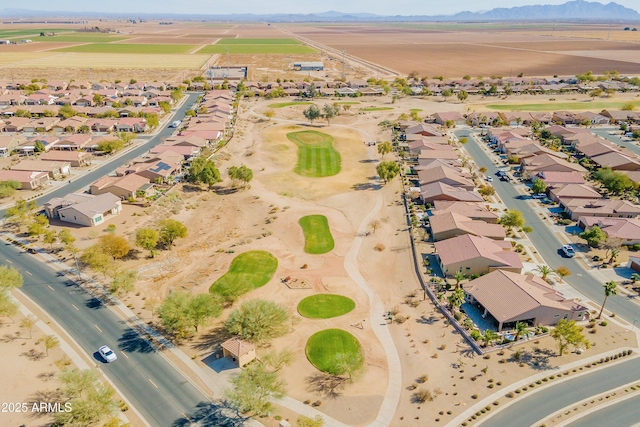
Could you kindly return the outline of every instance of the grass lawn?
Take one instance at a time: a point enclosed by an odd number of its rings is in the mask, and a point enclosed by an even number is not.
[[[353,105],[360,104],[360,102],[358,101],[339,101],[341,102],[336,102],[333,104],[342,105]]]
[[[316,131],[300,131],[287,134],[287,138],[298,146],[298,162],[294,170],[299,175],[311,177],[324,177],[336,175],[340,172],[341,161],[341,157],[339,152],[333,148],[333,137],[327,134]]]
[[[267,108],[281,108],[289,106],[304,105],[312,104],[312,102],[309,102],[304,101],[300,102],[285,102],[269,104]]]
[[[410,112],[421,112],[424,110],[417,108],[413,108],[415,109],[410,109]]]
[[[233,259],[228,272],[214,282],[210,288],[210,292],[220,295],[225,298],[232,300],[243,294],[260,287],[266,284],[273,277],[278,265],[278,261],[271,253],[264,251],[248,251],[237,256]]]
[[[76,42],[99,43],[106,43],[118,41],[126,39],[126,37],[117,36],[99,33],[68,33],[54,36],[33,38],[32,40],[40,42]]]
[[[640,107],[640,101],[586,101],[584,102],[564,102],[554,103],[554,102],[535,104],[504,104],[506,105],[497,104],[487,105],[486,107],[494,110],[503,111],[551,111],[574,110],[593,110],[598,112],[604,109],[618,109],[632,102],[636,107]]]
[[[57,49],[55,51],[66,52],[104,53],[133,54],[186,54],[194,49],[197,46],[193,45],[161,44],[119,44],[97,43],[81,45]]]
[[[329,329],[318,332],[311,336],[307,342],[305,350],[308,359],[318,370],[332,374],[336,374],[334,360],[335,355],[343,353],[346,354],[353,354],[362,353],[361,345],[355,337],[348,332],[341,329]]]
[[[395,109],[392,107],[367,107],[359,109],[362,111],[378,111],[391,110]]]
[[[230,54],[313,54],[319,51],[305,45],[297,44],[289,44],[285,45],[281,44],[243,44],[231,45],[215,44],[206,46],[198,51],[199,54],[223,54],[227,52],[227,48]]]
[[[323,254],[331,251],[334,247],[334,243],[326,216],[320,215],[311,215],[300,218],[299,223],[303,230],[305,238],[305,252],[312,254]]]
[[[355,302],[351,299],[345,296],[330,294],[318,294],[304,298],[298,305],[298,311],[303,317],[318,319],[326,319],[340,316],[350,312],[355,308]]]
[[[221,45],[298,45],[303,44],[296,39],[284,38],[224,38],[215,43]]]

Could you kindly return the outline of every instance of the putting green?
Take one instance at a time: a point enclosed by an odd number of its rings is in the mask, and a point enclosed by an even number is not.
[[[311,215],[300,218],[299,223],[303,230],[305,241],[305,252],[312,254],[323,254],[331,251],[334,247],[334,242],[326,216],[320,215]]]
[[[234,300],[238,297],[254,289],[261,287],[271,280],[278,266],[278,261],[271,253],[264,251],[249,251],[236,256],[233,260],[227,273],[214,282],[210,288],[210,292],[219,295],[228,300]]]
[[[355,308],[355,302],[351,299],[344,296],[332,294],[318,294],[304,298],[298,305],[298,311],[303,317],[318,319],[326,319],[340,316],[350,312]]]
[[[317,131],[300,131],[287,134],[287,138],[298,146],[298,162],[294,170],[297,174],[309,177],[326,177],[335,175],[340,172],[341,162],[341,157],[339,152],[333,148],[333,136]]]
[[[350,360],[359,360],[359,363],[363,363],[364,358],[360,344],[356,338],[348,332],[341,329],[328,329],[316,333],[310,337],[306,345],[305,351],[308,359],[318,370],[332,374],[341,374],[335,363],[336,355],[343,355]]]

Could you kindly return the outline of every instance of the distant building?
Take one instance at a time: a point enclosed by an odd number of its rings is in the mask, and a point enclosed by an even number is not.
[[[217,66],[215,67],[209,67],[204,76],[206,78],[209,80],[221,82],[225,80],[230,81],[238,81],[246,79],[248,74],[248,67],[244,66],[224,67]]]
[[[323,62],[294,62],[293,65],[294,70],[301,71],[322,71],[324,70],[324,66]]]

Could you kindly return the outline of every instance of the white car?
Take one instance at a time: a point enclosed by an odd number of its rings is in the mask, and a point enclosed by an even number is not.
[[[533,194],[532,197],[534,199],[542,199],[546,198],[546,194],[544,193],[535,193],[537,194]]]
[[[574,257],[575,253],[575,252],[572,246],[568,245],[563,245],[561,249],[562,253],[567,257],[570,258]]]
[[[108,363],[110,363],[118,359],[115,353],[108,346],[104,345],[99,348],[98,351],[102,358]]]
[[[178,120],[177,120],[173,122],[172,122],[170,126],[170,127],[174,128],[178,128],[181,124],[182,122]]]
[[[489,176],[486,176],[487,183],[488,182],[493,182],[493,177]]]

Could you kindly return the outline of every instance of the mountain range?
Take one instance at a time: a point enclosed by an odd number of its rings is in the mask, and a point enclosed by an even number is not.
[[[558,5],[535,5],[506,8],[497,8],[483,12],[462,12],[452,15],[401,15],[389,16],[366,13],[346,13],[331,11],[322,13],[302,14],[183,14],[157,13],[110,13],[55,11],[39,11],[20,9],[5,9],[0,11],[0,17],[7,18],[32,17],[84,17],[158,19],[182,19],[253,22],[408,22],[443,21],[457,22],[472,21],[570,21],[574,20],[591,21],[640,21],[640,15],[637,11],[613,2],[605,4],[580,0],[576,0]]]

